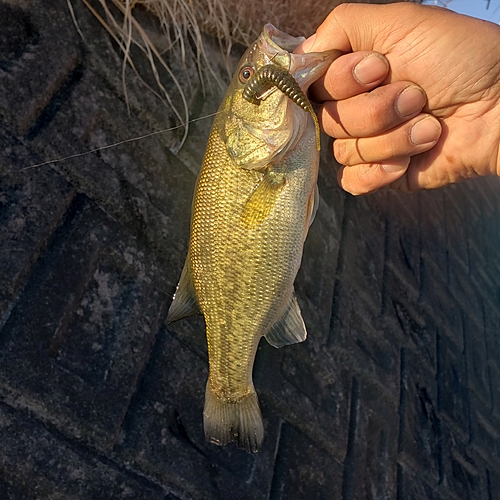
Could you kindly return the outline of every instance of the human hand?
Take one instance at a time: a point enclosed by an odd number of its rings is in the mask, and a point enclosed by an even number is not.
[[[500,133],[500,27],[495,24],[460,15],[443,8],[403,3],[387,5],[343,4],[333,10],[314,35],[302,44],[298,52],[324,51],[335,48],[349,53],[335,60],[324,76],[310,88],[312,99],[323,103],[318,114],[323,130],[336,139],[334,143],[334,156],[343,165],[338,176],[341,186],[353,194],[369,193],[385,186],[408,192],[438,187],[480,175],[500,175],[499,153]]]

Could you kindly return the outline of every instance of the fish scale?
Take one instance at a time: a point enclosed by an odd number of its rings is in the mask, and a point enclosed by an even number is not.
[[[185,266],[166,321],[173,321],[200,311],[205,317],[209,364],[204,413],[205,436],[210,441],[221,446],[233,442],[250,452],[257,451],[263,439],[264,425],[252,379],[252,371],[258,344],[263,335],[275,348],[304,340],[307,332],[294,294],[293,283],[301,262],[303,244],[317,204],[316,186],[319,160],[315,123],[308,112],[298,106],[281,92],[271,92],[257,105],[246,101],[243,96],[245,85],[238,72],[250,66],[257,71],[266,64],[280,64],[280,71],[289,71],[305,91],[310,83],[321,76],[334,55],[329,53],[294,56],[287,51],[304,39],[291,37],[267,24],[259,39],[244,55],[214,121],[195,191],[192,212],[190,244]]]

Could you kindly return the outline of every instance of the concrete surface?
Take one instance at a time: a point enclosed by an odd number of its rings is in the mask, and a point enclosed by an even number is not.
[[[500,497],[500,179],[483,179],[431,192],[406,195],[385,191],[356,199],[339,190],[335,180],[335,168],[326,139],[320,181],[321,204],[307,242],[296,288],[309,333],[307,342],[277,350],[262,342],[255,365],[255,381],[265,419],[266,435],[262,451],[253,456],[229,446],[222,449],[204,442],[202,414],[207,365],[203,321],[196,317],[165,327],[164,320],[185,257],[195,165],[201,156],[211,120],[197,122],[186,146],[177,156],[171,152],[180,137],[175,131],[62,162],[31,169],[25,167],[175,125],[175,117],[128,72],[129,112],[123,94],[120,50],[80,1],[72,1],[85,42],[79,37],[64,0],[35,0],[19,4],[0,2],[0,499],[41,499],[301,499],[494,500]],[[195,72],[187,95],[195,117],[217,109],[220,90],[203,97]]]

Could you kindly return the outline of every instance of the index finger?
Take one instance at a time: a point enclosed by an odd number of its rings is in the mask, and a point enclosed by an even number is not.
[[[329,100],[343,100],[364,93],[373,89],[385,80],[389,72],[389,63],[383,55],[376,52],[366,51],[360,51],[358,52],[346,54],[333,61],[323,76],[311,86],[310,95],[312,100],[318,102],[323,102]]]

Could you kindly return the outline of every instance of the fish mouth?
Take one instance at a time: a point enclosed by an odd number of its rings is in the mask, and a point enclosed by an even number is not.
[[[321,77],[331,63],[338,57],[344,53],[334,49],[329,51],[321,52],[313,52],[302,54],[294,54],[293,51],[306,40],[304,36],[295,37],[281,31],[270,23],[267,23],[264,27],[257,43],[262,51],[268,57],[268,63],[273,63],[287,70],[296,81],[304,92],[305,92],[312,83]]]
[[[265,42],[269,44],[270,48],[273,47],[277,51],[286,51],[290,53],[294,51],[299,45],[305,41],[305,37],[302,36],[296,37],[293,36],[281,31],[270,23],[269,23],[264,26],[262,33],[262,36]]]

